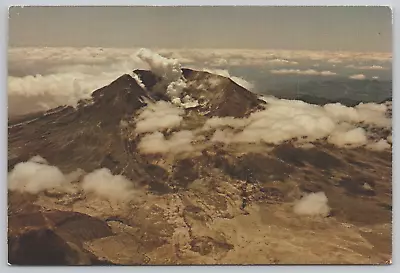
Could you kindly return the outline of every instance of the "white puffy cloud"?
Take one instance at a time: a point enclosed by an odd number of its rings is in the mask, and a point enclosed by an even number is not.
[[[285,60],[289,62],[293,65],[302,61],[315,60],[323,62],[336,63],[342,63],[356,60],[359,61],[367,61],[390,62],[392,58],[391,53],[371,52],[354,52],[332,51],[318,51],[296,50],[259,50],[237,49],[193,49],[189,50],[183,49],[173,49],[169,50],[162,50],[163,54],[169,53],[175,56],[183,56],[188,59],[190,59],[192,63],[204,63],[208,67],[237,66],[261,66],[270,64],[281,65],[285,65],[290,64],[280,60]]]
[[[295,69],[274,69],[269,71],[273,74],[276,74],[282,75],[291,74],[304,75],[308,75],[329,76],[333,76],[337,74],[335,72],[327,71],[319,71],[312,69],[305,70]]]
[[[259,50],[235,49],[156,49],[158,53],[168,58],[176,59],[181,63],[189,64],[192,63],[202,63],[209,67],[224,66],[240,66],[263,65],[270,63],[280,64],[284,65],[286,60],[293,64],[299,60],[315,60],[336,63],[354,60],[361,61],[367,61],[390,62],[392,58],[392,53],[370,52],[309,51],[303,50]],[[33,69],[39,65],[44,63],[58,66],[79,64],[102,65],[107,65],[125,60],[132,57],[139,48],[101,48],[91,47],[79,48],[59,47],[55,48],[47,47],[45,48],[12,48],[8,49],[9,61],[13,69],[18,66],[23,70],[27,65]],[[33,74],[38,74],[36,70]]]
[[[366,78],[367,77],[363,74],[356,74],[349,76],[349,79],[360,80],[365,80]]]
[[[173,128],[179,126],[183,119],[181,115],[184,113],[184,110],[175,106],[168,102],[163,101],[159,101],[155,103],[149,103],[139,114],[136,119],[136,127],[135,131],[138,133],[142,133],[153,132]]]
[[[330,209],[328,205],[328,199],[325,194],[324,192],[319,192],[315,193],[311,193],[306,195],[301,199],[295,203],[294,208],[294,212],[299,215],[310,216],[321,216],[325,217],[329,215],[330,211]]]
[[[109,83],[111,81],[98,78],[98,81],[92,79],[88,80],[84,74],[55,74],[47,76],[35,75],[37,76],[27,76],[22,78],[10,77],[8,79],[8,88],[9,110],[10,115],[20,115],[36,111],[47,110],[62,105],[70,105],[75,106],[80,99],[85,99],[89,98],[92,91]]]
[[[372,125],[386,128],[391,127],[391,119],[387,118],[386,115],[388,108],[385,104],[365,103],[361,103],[354,107],[349,107],[342,105],[339,103],[332,104],[327,104],[323,106],[324,110],[340,122],[348,122],[359,123],[361,122]]]
[[[219,142],[227,144],[233,142],[234,138],[234,134],[232,130],[233,129],[217,129],[214,133],[211,139],[211,142]]]
[[[334,121],[328,116],[324,114],[321,108],[300,101],[278,100],[280,99],[268,98],[268,106],[266,110],[254,113],[245,119],[221,118],[211,118],[205,123],[205,128],[212,127],[218,127],[227,126],[235,128],[239,127],[243,127],[242,131],[236,133],[231,141],[234,142],[243,142],[256,143],[262,141],[269,143],[278,144],[286,140],[305,136],[310,141],[318,139],[327,136],[335,127]]]
[[[84,191],[88,193],[92,193],[102,198],[108,199],[110,200],[127,201],[137,196],[138,192],[135,188],[135,184],[131,181],[125,177],[121,175],[113,175],[109,169],[103,168],[102,169],[98,169],[84,176],[82,181],[81,186]]]
[[[138,57],[149,65],[151,71],[162,79],[162,84],[167,86],[167,94],[171,99],[175,99],[175,103],[179,105],[181,103],[180,96],[183,90],[186,86],[186,82],[183,78],[181,66],[177,59],[169,59],[147,49],[140,49],[137,54]]]
[[[134,198],[139,192],[132,181],[121,175],[113,175],[109,170],[104,168],[96,170],[90,173],[86,174],[80,169],[67,174],[62,173],[60,169],[56,166],[48,165],[47,160],[38,155],[25,162],[21,162],[15,165],[13,169],[8,175],[8,189],[14,191],[27,192],[33,194],[37,194],[43,191],[56,189],[54,190],[69,192],[74,189],[71,182],[82,179],[81,183],[77,184],[78,188],[88,193],[93,193],[103,198],[111,200],[123,201]]]
[[[203,127],[203,130],[210,130],[217,129],[211,139],[212,142],[235,143],[241,142],[248,143],[255,143],[264,142],[274,144],[278,144],[288,140],[297,139],[297,142],[303,143],[307,143],[327,138],[330,143],[342,147],[356,147],[368,144],[367,133],[359,124],[364,124],[375,127],[382,128],[391,128],[391,119],[386,116],[387,107],[383,104],[378,105],[372,103],[364,104],[360,104],[355,107],[347,107],[340,104],[330,104],[323,106],[308,104],[302,101],[278,99],[272,97],[262,98],[268,103],[265,110],[253,113],[248,118],[218,117],[214,117],[207,120]]]
[[[167,140],[161,132],[155,132],[149,135],[145,135],[141,140],[138,146],[141,153],[146,154],[152,154],[159,153],[164,154],[168,153],[173,154],[185,152],[190,152],[194,150],[192,143],[194,139],[194,135],[192,131],[184,130],[173,133]]]
[[[67,105],[76,106],[79,100],[91,98],[91,93],[96,90],[109,84],[123,74],[129,74],[134,77],[136,76],[131,72],[135,69],[143,67],[144,64],[134,56],[131,56],[122,61],[108,65],[77,64],[52,67],[51,73],[42,75],[38,74],[29,75],[21,77],[8,76],[8,106],[10,116],[22,115],[32,112],[47,110],[63,105]],[[82,61],[77,58],[77,62]]]
[[[65,177],[61,171],[56,167],[38,163],[34,162],[23,162],[17,164],[8,176],[8,182],[9,180],[8,188],[13,191],[17,191],[26,192],[30,193],[35,194],[42,191],[59,187],[65,182]]]
[[[368,140],[367,138],[366,131],[362,128],[356,128],[345,131],[338,130],[331,134],[328,139],[328,142],[337,146],[342,147],[350,146],[351,147],[358,147],[367,144]]]
[[[168,83],[176,81],[182,76],[181,66],[177,59],[170,59],[163,57],[160,55],[147,49],[140,49],[137,53],[138,58],[139,58],[148,64],[151,71],[156,75],[165,79]]]
[[[230,117],[213,117],[209,119],[208,118],[204,125],[204,129],[209,130],[207,129],[222,127],[230,127],[232,128],[243,127],[250,123],[250,120],[245,118],[245,119]]]
[[[12,191],[29,192],[27,193],[36,194],[43,191],[53,189],[60,189],[64,187],[68,187],[69,183],[77,179],[82,174],[80,170],[64,175],[57,166],[48,165],[48,161],[37,154],[26,162],[21,162],[15,165],[11,172],[8,175],[8,189]]]

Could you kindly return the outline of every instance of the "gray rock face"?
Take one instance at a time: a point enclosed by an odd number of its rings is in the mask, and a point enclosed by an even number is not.
[[[9,217],[8,242],[8,247],[9,263],[16,265],[85,265],[102,263],[94,256],[83,248],[83,243],[112,235],[111,229],[105,222],[87,215],[74,212],[52,210],[52,211],[41,212],[37,211],[33,212],[24,212],[13,215]]]

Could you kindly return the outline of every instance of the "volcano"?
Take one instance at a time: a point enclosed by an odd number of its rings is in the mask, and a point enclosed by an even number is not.
[[[366,149],[366,145],[349,148],[336,146],[329,142],[328,135],[304,144],[301,140],[307,137],[301,135],[275,143],[266,141],[232,142],[215,141],[216,130],[206,122],[225,122],[220,132],[228,134],[237,134],[258,116],[265,116],[270,106],[268,101],[239,85],[229,78],[202,71],[183,68],[182,75],[185,85],[179,95],[184,104],[175,106],[168,90],[168,82],[151,71],[139,70],[123,75],[108,85],[93,92],[91,99],[80,101],[76,107],[64,106],[9,121],[8,130],[8,169],[11,173],[37,155],[45,159],[46,163],[33,163],[55,166],[65,175],[80,171],[65,188],[50,187],[36,193],[10,189],[8,199],[9,226],[8,230],[9,262],[13,264],[125,264],[215,264],[334,263],[369,264],[383,263],[391,259],[391,150]],[[111,174],[134,184],[138,195],[122,202],[96,196],[96,189],[88,193],[82,185],[87,175],[100,169],[108,169]],[[329,213],[295,214],[292,208],[304,197],[322,191],[328,200],[316,201],[309,206],[329,206]],[[174,122],[174,126],[167,126],[161,120],[157,125],[160,129],[138,131],[139,122],[151,124],[145,111],[160,104]],[[149,140],[147,147],[169,146],[161,152],[143,152],[143,140]],[[389,138],[392,130],[375,128],[376,140]],[[281,124],[275,123],[269,131],[273,132]],[[107,186],[112,189],[114,180],[109,180]],[[190,141],[184,139],[182,130]]]

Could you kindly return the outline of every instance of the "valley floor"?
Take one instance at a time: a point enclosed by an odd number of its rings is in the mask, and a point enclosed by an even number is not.
[[[155,193],[144,191],[133,200],[125,203],[104,199],[80,191],[78,181],[67,191],[49,191],[35,195],[9,192],[9,258],[11,264],[38,263],[50,263],[42,256],[33,261],[27,260],[31,252],[37,251],[38,243],[43,247],[60,248],[59,264],[383,264],[391,262],[391,191],[389,153],[382,153],[378,156],[365,156],[367,152],[335,149],[326,153],[344,157],[343,153],[352,154],[354,163],[370,166],[361,170],[357,165],[344,167],[331,166],[325,159],[325,172],[308,163],[282,178],[276,165],[269,182],[253,183],[230,177],[219,169],[209,170],[214,174],[196,179],[184,190],[173,193]],[[315,215],[307,216],[294,213],[293,206],[303,193],[325,191],[331,211],[328,216]],[[271,164],[265,156],[264,164]],[[268,168],[264,165],[259,168]]]

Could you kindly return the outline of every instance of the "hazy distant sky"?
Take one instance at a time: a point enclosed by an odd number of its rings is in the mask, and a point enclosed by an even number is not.
[[[213,48],[286,49],[326,50],[372,51],[392,51],[392,25],[391,10],[386,7],[23,7],[14,7],[10,9],[9,32],[9,46],[63,46],[130,47],[187,48]]]

